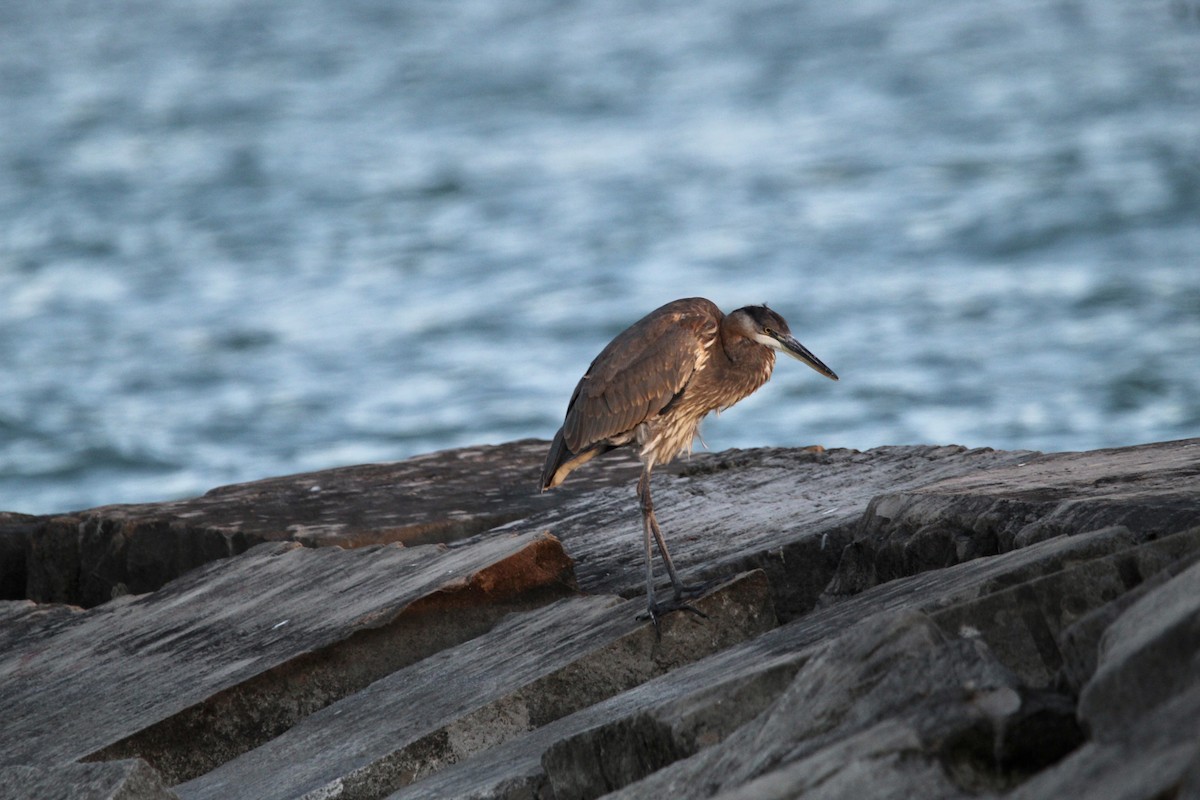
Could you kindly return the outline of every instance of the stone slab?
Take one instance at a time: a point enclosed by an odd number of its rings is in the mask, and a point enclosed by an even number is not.
[[[445,769],[390,796],[390,800],[548,796],[552,788],[545,764],[584,764],[574,775],[598,775],[604,792],[614,788],[613,781],[633,779],[717,743],[771,702],[812,655],[812,649],[854,628],[872,615],[886,613],[929,613],[1059,571],[1071,565],[1130,546],[1128,540],[1101,532],[1048,540],[998,558],[984,558],[890,582],[813,611],[781,627],[638,686]],[[563,743],[572,742],[588,747],[593,739],[617,742],[623,738],[606,732],[618,733],[652,755],[650,762],[638,765],[615,748],[604,757],[614,763],[624,758],[629,765],[614,775],[590,766],[588,757],[562,752]],[[576,784],[568,792],[575,797],[588,794]]]
[[[1125,567],[1137,575],[1150,576],[1132,589],[1105,605],[1086,613],[1067,627],[1059,638],[1058,644],[1063,657],[1062,676],[1069,690],[1077,697],[1095,673],[1099,656],[1100,642],[1109,626],[1133,604],[1200,560],[1200,548],[1178,554],[1170,544],[1200,538],[1200,527],[1153,542],[1154,547],[1144,545],[1135,550],[1133,564]]]
[[[834,573],[843,552],[872,496],[903,487],[916,487],[950,477],[972,474],[988,468],[1019,463],[1031,454],[953,447],[880,447],[869,451],[835,450],[820,452],[774,449],[723,452],[677,463],[678,473],[655,471],[652,488],[656,512],[676,565],[687,582],[715,579],[761,567],[770,577],[780,618],[790,619],[812,607]],[[595,489],[578,498],[566,497],[549,510],[497,529],[501,531],[549,530],[560,538],[576,562],[577,576],[584,591],[634,596],[645,589],[640,551],[642,531],[633,480],[628,484]],[[591,463],[572,474],[565,486],[591,469]]]
[[[565,554],[577,557],[582,584],[593,593],[616,591],[642,606],[641,531],[633,489],[637,465],[597,459],[559,490],[513,501],[535,503],[500,527],[460,528],[448,548],[366,545],[354,551],[276,543],[207,565],[147,596],[118,598],[90,610],[17,602],[0,603],[0,719],[18,719],[13,733],[0,729],[0,766],[50,771],[73,760],[143,757],[170,782],[213,779],[262,757],[263,775],[301,764],[326,741],[331,756],[310,793],[379,796],[420,775],[396,796],[586,796],[633,785],[707,751],[732,749],[731,736],[775,705],[820,650],[879,613],[932,615],[957,645],[992,650],[1003,665],[1017,652],[1041,678],[1070,667],[1076,687],[1096,685],[1103,661],[1083,658],[1130,610],[1186,571],[1190,550],[1174,548],[1197,517],[1193,442],[1053,456],[931,447],[883,448],[867,452],[748,451],[696,456],[655,475],[655,501],[673,552],[689,580],[730,575],[747,565],[764,567],[785,626],[654,678],[631,672],[632,688],[620,690],[621,662],[596,662],[573,681],[523,681],[575,640],[540,638],[537,626],[503,644],[484,638],[504,614],[530,610],[570,591]],[[777,768],[746,772],[720,788],[741,797],[754,790],[813,794],[865,786],[932,794],[924,768],[909,772],[895,766],[929,764],[930,753],[954,767],[944,791],[973,795],[1006,792],[1035,769],[1065,797],[1071,778],[1049,778],[1076,756],[1044,769],[1080,736],[1067,693],[1023,689],[985,695],[980,726],[955,727],[951,744],[921,720],[892,719],[866,729],[846,729],[814,751],[782,754]],[[1119,734],[1080,747],[1079,786],[1094,786],[1105,774],[1101,756],[1169,775],[1162,791],[1185,793],[1197,753],[1186,748],[1190,673],[1176,671],[1169,695],[1135,712],[1130,731],[1153,716],[1162,726],[1133,741],[1118,723],[1095,727]],[[63,573],[122,563],[127,575],[163,562],[184,569],[192,558],[146,551],[156,532],[147,518],[141,545],[124,547],[126,528],[100,524],[86,541],[75,517],[76,550],[63,549]],[[424,668],[426,689],[405,707],[373,718],[371,686]],[[347,475],[340,507],[368,528],[387,491],[353,493],[369,477]],[[426,714],[428,732],[381,752],[372,731],[395,735],[401,719]],[[616,693],[573,711],[569,687],[611,686]],[[246,781],[225,780],[227,797],[257,797],[264,784],[249,767]],[[257,505],[267,513],[273,493],[285,497],[310,476],[292,476],[264,489]],[[214,553],[229,555],[245,529],[213,529]],[[1196,652],[1185,627],[1163,631],[1184,662]],[[896,576],[849,568],[876,565],[876,554],[895,545]],[[514,443],[526,465],[536,475],[542,443]],[[337,531],[295,530],[308,544],[337,543]],[[438,687],[438,652],[462,644]],[[153,522],[197,533],[187,520],[168,515]],[[696,626],[705,621],[672,614],[668,626]],[[190,539],[198,557],[211,557],[203,535]],[[555,713],[535,712],[541,697],[555,697]],[[474,707],[445,711],[465,691]],[[131,588],[109,574],[109,596]],[[478,684],[438,695],[453,680]],[[297,619],[304,630],[296,642],[285,641]],[[84,725],[103,730],[80,745]],[[491,474],[466,463],[461,476]],[[478,525],[496,523],[480,505]],[[405,599],[417,581],[429,590]],[[1133,787],[1132,777],[1106,785]]]
[[[0,552],[12,542],[28,543],[27,576],[16,576],[15,561],[5,559],[0,586],[8,596],[94,606],[126,593],[142,594],[208,561],[236,555],[257,544],[270,541],[296,541],[309,546],[356,547],[382,543],[414,545],[454,541],[547,508],[564,497],[575,497],[599,486],[635,481],[640,467],[626,453],[614,453],[559,496],[539,492],[538,481],[548,442],[524,440],[501,445],[470,447],[427,454],[400,462],[346,467],[268,479],[216,488],[199,497],[169,502],[105,506],[74,513],[36,518],[0,518]]]
[[[567,599],[535,611],[512,615],[485,635],[396,672],[309,717],[275,739],[209,773],[175,788],[184,800],[223,800],[234,796],[276,800],[304,797],[374,798],[680,666],[770,629],[776,624],[765,576],[760,571],[737,578],[694,603],[708,618],[679,613],[663,618],[661,639],[650,623],[636,619],[643,604],[609,597]]]
[[[1015,680],[985,650],[966,640],[948,636],[923,614],[904,610],[871,616],[816,647],[787,688],[768,709],[733,733],[718,747],[708,748],[609,795],[614,800],[655,800],[670,794],[697,799],[732,792],[750,797],[766,789],[762,780],[785,771],[788,779],[766,794],[789,798],[804,795],[836,797],[854,787],[887,786],[891,797],[901,788],[914,797],[955,797],[967,794],[964,776],[954,774],[976,738],[986,741],[988,750],[1001,722],[1019,711],[1020,699]]]
[[[873,800],[946,800],[971,796],[948,780],[944,769],[933,759],[914,757],[924,748],[919,732],[906,722],[887,720],[852,735],[797,761],[788,763],[761,776],[716,795],[719,800],[793,800],[800,797],[816,800],[869,797]]]
[[[1101,640],[1096,672],[1080,694],[1079,714],[1097,740],[1104,741],[1119,737],[1137,718],[1175,695],[1200,684],[1200,564],[1194,564],[1133,604],[1108,627]]]
[[[0,767],[0,795],[7,800],[178,800],[178,796],[164,786],[160,776],[142,760],[129,759],[99,763],[69,763],[50,766],[28,766],[24,765]]]
[[[1093,540],[1108,540],[1113,546],[1113,553],[1068,563],[1064,569],[948,607],[934,614],[934,619],[949,632],[982,637],[1001,661],[1031,686],[1047,686],[1063,675],[1065,669],[1082,658],[1077,649],[1085,647],[1077,629],[1069,638],[1068,631],[1091,612],[1118,602],[1168,565],[1183,562],[1200,555],[1200,527],[1133,546],[1134,537],[1122,526],[1092,533]]]
[[[1058,535],[1122,525],[1142,539],[1187,529],[1197,524],[1200,489],[1200,438],[1179,441],[1076,453],[1027,454],[1015,463],[1000,464],[911,487],[893,486],[870,500],[852,543],[839,566],[832,592],[846,594],[901,576],[986,555],[992,555]]]
[[[129,597],[86,612],[39,615],[25,603],[13,603],[8,615],[23,620],[28,634],[0,656],[0,764],[57,763],[81,759],[144,758],[171,783],[205,771],[291,726],[297,719],[413,661],[484,632],[507,612],[539,605],[572,592],[570,563],[556,540],[546,535],[499,537],[470,549],[382,546],[353,550],[304,548],[294,543],[265,544],[238,558],[215,562],[141,598]]]

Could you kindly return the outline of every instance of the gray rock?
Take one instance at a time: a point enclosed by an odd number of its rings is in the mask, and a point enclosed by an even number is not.
[[[926,617],[909,611],[874,616],[815,650],[774,706],[715,746],[609,796],[612,800],[660,797],[668,793],[690,797],[793,796],[835,797],[871,786],[884,787],[883,796],[956,797],[1004,785],[1008,779],[997,760],[1005,727],[1022,712],[1023,701],[1017,680],[977,641],[949,637]]]
[[[376,797],[659,675],[671,669],[775,627],[765,577],[760,573],[742,577],[698,601],[708,620],[675,614],[663,620],[661,641],[649,623],[636,620],[641,602],[619,603],[612,598],[581,598],[562,601],[534,612],[512,616],[476,640],[442,652],[381,679],[360,692],[317,713],[270,742],[177,789],[185,800],[220,799],[238,791],[265,800],[323,794],[347,798]]]
[[[763,569],[770,578],[779,619],[787,621],[813,607],[833,575],[868,502],[880,492],[915,487],[952,476],[968,475],[999,466],[1015,464],[1031,454],[953,447],[881,447],[865,452],[837,450],[822,452],[770,449],[701,455],[677,465],[678,473],[655,474],[654,497],[658,517],[681,575],[688,581],[719,579],[751,569]],[[518,531],[548,530],[561,539],[576,562],[576,571],[582,590],[631,597],[644,590],[639,565],[641,529],[632,482],[618,487],[602,488],[577,497],[564,497],[550,509],[499,529]]]
[[[178,800],[178,796],[163,785],[161,778],[150,766],[138,758],[100,763],[69,763],[50,766],[0,766],[0,789],[5,800]]]
[[[49,630],[29,633],[0,655],[0,720],[0,763],[34,764],[82,759],[144,758],[172,783],[204,772],[292,726],[300,718],[416,660],[482,633],[507,613],[545,603],[570,592],[570,562],[552,536],[498,537],[473,549],[377,547],[345,551],[338,548],[307,549],[293,543],[266,544],[236,559],[217,562],[178,580],[151,596],[125,599],[88,612],[39,618],[22,602],[8,612],[29,628],[41,621]]]
[[[30,601],[0,602],[0,654],[14,652],[22,648],[33,649],[40,640],[54,637],[74,624],[83,612],[77,607],[52,604],[37,604]]]
[[[88,610],[21,600],[0,602],[0,767],[71,795],[87,782],[78,770],[138,757],[186,797],[594,797],[602,794],[741,797],[1066,796],[1153,798],[1196,792],[1197,652],[1191,583],[1200,545],[1200,440],[1049,456],[942,447],[881,448],[867,452],[765,450],[699,455],[655,476],[655,503],[677,563],[689,582],[757,571],[697,601],[710,618],[675,613],[664,620],[661,642],[634,613],[644,605],[640,523],[632,487],[638,467],[627,458],[598,459],[554,493],[534,491],[544,442],[450,451],[401,464],[357,467],[228,487],[179,503],[104,508],[53,518],[0,517],[0,555],[20,541],[33,595],[98,603]],[[405,547],[370,543],[393,539],[449,545]],[[770,631],[772,605],[785,624]]]
[[[1158,570],[1164,562],[1163,555],[1185,560],[1200,552],[1200,527],[1133,547],[1131,534],[1123,526],[1090,533],[1063,569],[1038,577],[1028,577],[1017,585],[1001,588],[937,612],[935,619],[947,630],[982,636],[1002,662],[1032,686],[1046,686],[1062,675],[1077,688],[1082,684],[1082,673],[1094,670],[1094,652],[1099,633],[1094,627],[1089,640],[1083,633],[1082,618],[1101,608],[1118,606],[1131,590],[1154,575],[1144,570]]]
[[[624,716],[617,706],[612,717],[597,724],[595,714],[581,728],[564,733],[561,739],[550,742],[541,756],[537,781],[549,785],[556,800],[593,798],[606,791],[624,787],[698,751],[724,740],[730,733],[768,707],[788,685],[803,659],[785,656],[772,658],[744,674],[689,693],[687,689],[665,695],[671,699]]]
[[[1101,638],[1110,625],[1133,604],[1200,560],[1200,548],[1195,544],[1200,537],[1200,527],[1145,544],[1121,554],[1116,563],[1123,575],[1143,579],[1137,585],[1107,604],[1086,613],[1063,630],[1058,642],[1063,659],[1063,679],[1071,692],[1077,696],[1096,670]]]
[[[944,770],[933,760],[917,756],[925,749],[918,733],[900,721],[886,720],[796,761],[786,764],[744,784],[736,786],[715,796],[721,800],[789,800],[793,798],[870,798],[882,800],[905,800],[916,797],[937,800],[970,796],[947,778]]]
[[[1200,575],[1195,546],[1199,528],[1121,553],[1128,570],[1159,570],[1130,592],[1085,616],[1065,631],[1063,639],[1079,650],[1101,643],[1090,663],[1081,655],[1070,675],[1074,683],[1084,682],[1077,713],[1093,738],[1060,762],[1045,770],[1016,789],[1011,796],[1023,800],[1047,800],[1069,796],[1117,800],[1150,800],[1195,794],[1197,766],[1200,762],[1200,739],[1195,736],[1196,720],[1200,713],[1200,607],[1197,603]]]
[[[581,585],[590,592],[631,595],[642,587],[640,575],[626,568],[640,535],[633,487],[640,467],[619,450],[595,460],[554,492],[537,492],[537,477],[548,443],[528,440],[505,445],[444,451],[397,463],[340,468],[217,488],[198,498],[162,503],[113,506],[22,522],[37,534],[8,539],[27,543],[26,576],[9,582],[23,585],[29,599],[94,606],[126,593],[146,593],[200,565],[233,556],[266,541],[297,541],[308,546],[358,546],[386,542],[413,544],[460,541],[513,520],[516,531],[551,530],[567,541],[579,564]],[[884,447],[864,453],[853,451],[764,450],[701,454],[656,473],[655,497],[673,554],[690,580],[718,579],[761,567],[776,587],[776,608],[785,620],[811,607],[834,573],[864,507],[874,496],[1020,461],[1034,454],[946,447]],[[612,531],[623,531],[632,550],[609,547]]]
[[[295,541],[308,546],[358,547],[382,543],[423,544],[452,542],[551,506],[558,498],[538,492],[538,478],[547,443],[529,439],[504,445],[474,447],[434,453],[395,463],[345,467],[217,488],[197,498],[161,503],[106,506],[65,515],[0,522],[0,548],[14,541],[27,542],[26,577],[9,576],[15,562],[5,559],[3,576],[6,596],[96,606],[122,594],[151,592],[177,576],[213,560],[237,555],[262,542]],[[601,461],[558,497],[572,497],[597,487],[635,480],[640,467],[626,455],[616,454]],[[22,595],[6,587],[22,585]],[[16,527],[27,532],[18,538]]]
[[[1026,454],[1019,462],[925,484],[912,490],[895,488],[872,499],[829,592],[847,594],[893,578],[1000,553],[1054,536],[1123,525],[1140,539],[1173,532],[1196,525],[1195,499],[1200,493],[1200,473],[1196,472],[1197,446],[1195,439],[1151,445],[1080,453]]]
[[[1105,741],[1121,735],[1137,718],[1178,694],[1200,684],[1200,564],[1195,564],[1136,601],[1108,627],[1102,638],[1096,672],[1080,695],[1079,714],[1096,740]]]
[[[804,615],[784,626],[641,685],[441,771],[393,795],[391,800],[544,796],[561,789],[570,797],[593,797],[618,789],[668,765],[667,761],[710,748],[725,751],[730,733],[773,704],[814,650],[879,613],[907,614],[934,611],[1028,580],[1054,574],[1078,562],[1129,547],[1127,539],[1103,531],[1041,542],[1000,559],[981,559],[891,582]],[[1041,768],[1079,742],[1073,706],[1022,688],[1012,694],[991,695],[991,700],[1019,701],[980,735],[966,740],[965,763],[972,766],[986,753],[983,766],[963,770],[962,779],[995,785]],[[1050,731],[1057,744],[1030,757],[1022,743],[1034,741],[1033,729]],[[959,640],[971,648],[987,650],[976,635]],[[931,635],[945,641],[955,637],[943,631]],[[996,671],[1004,670],[988,656]]]

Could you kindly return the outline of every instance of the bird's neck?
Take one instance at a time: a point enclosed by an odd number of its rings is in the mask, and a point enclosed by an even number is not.
[[[746,389],[746,394],[752,393],[770,378],[775,364],[775,351],[738,333],[730,331],[722,325],[720,347],[725,363],[720,371],[727,375],[731,373],[742,376],[742,384]]]
[[[731,329],[724,323],[720,328],[720,348],[726,359],[732,366],[751,366],[755,369],[760,369],[765,365],[768,377],[773,369],[775,361],[775,351],[748,338],[744,335]]]

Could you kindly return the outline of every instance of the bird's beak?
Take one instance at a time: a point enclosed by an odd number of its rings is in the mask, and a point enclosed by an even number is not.
[[[839,380],[837,374],[813,354],[791,335],[773,332],[772,336],[779,344],[778,349],[806,364],[819,373],[835,381]]]

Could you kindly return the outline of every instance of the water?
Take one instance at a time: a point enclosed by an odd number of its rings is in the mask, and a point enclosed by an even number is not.
[[[933,443],[1050,450],[1086,449],[1200,435],[1200,6],[1193,1],[844,3],[435,0],[108,2],[8,0],[0,17],[0,510],[38,513],[192,495],[221,484],[336,465],[398,459],[439,448],[554,434],[576,379],[609,337],[657,305],[680,296],[706,295],[727,309],[764,300],[785,315],[800,339],[843,376],[836,385],[789,360],[762,392],[704,426],[708,447]]]

